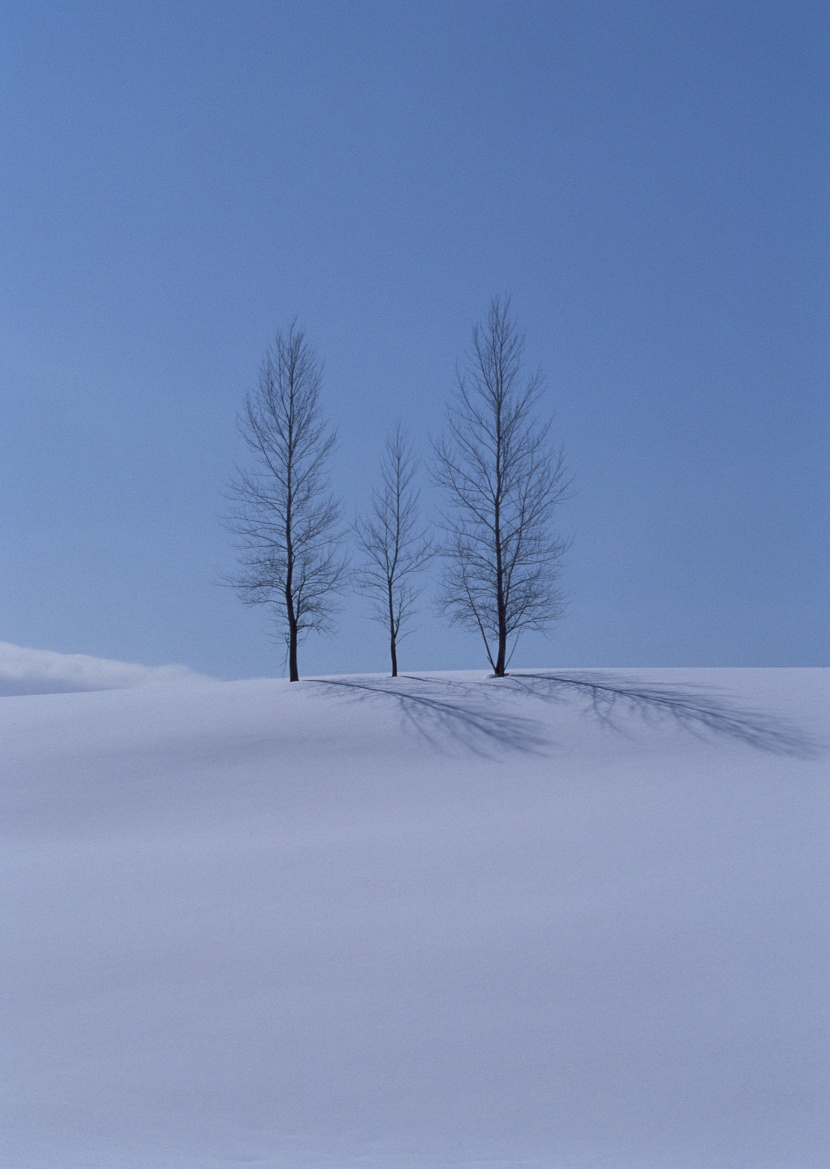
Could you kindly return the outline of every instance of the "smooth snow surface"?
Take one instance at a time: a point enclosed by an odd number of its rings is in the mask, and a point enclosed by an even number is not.
[[[824,1169],[830,1164],[828,1019],[828,762],[819,741],[829,723],[827,674],[817,669],[530,673],[500,681],[477,675],[249,682],[14,698],[0,702],[4,844],[1,1164],[12,1169],[485,1169]]]

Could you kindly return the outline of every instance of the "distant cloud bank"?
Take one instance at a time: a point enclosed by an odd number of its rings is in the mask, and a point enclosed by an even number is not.
[[[195,684],[216,681],[208,676],[197,673],[182,665],[149,666],[98,658],[82,654],[66,654],[18,646],[0,641],[0,696],[6,696],[95,691],[169,684]]]

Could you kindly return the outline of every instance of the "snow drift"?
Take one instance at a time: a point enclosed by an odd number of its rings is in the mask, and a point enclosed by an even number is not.
[[[828,1164],[827,927],[827,764],[820,740],[827,711],[827,674],[814,670],[523,672],[505,681],[471,675],[252,682],[11,698],[0,703],[4,845],[2,1103],[2,1161],[16,1169],[205,1169],[252,1164],[267,1169],[421,1169],[520,1166],[561,1169],[818,1169]]]
[[[0,642],[0,697],[50,693],[84,692],[154,685],[205,683],[212,680],[181,665],[169,665],[150,667],[136,663],[103,659],[83,654],[65,654]]]

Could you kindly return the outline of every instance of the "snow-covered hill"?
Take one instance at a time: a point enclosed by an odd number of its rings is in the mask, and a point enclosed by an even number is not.
[[[828,1018],[828,762],[820,742],[829,714],[827,673],[816,670],[532,672],[501,681],[479,675],[242,682],[9,698],[0,701],[3,846],[2,1164],[10,1169],[206,1169],[253,1165],[268,1169],[419,1169],[521,1166],[558,1169],[821,1169],[830,1164]]]

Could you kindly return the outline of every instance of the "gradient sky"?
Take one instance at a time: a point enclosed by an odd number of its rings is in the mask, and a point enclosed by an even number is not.
[[[223,485],[243,451],[233,420],[273,332],[296,313],[325,364],[325,406],[341,440],[332,473],[348,515],[364,502],[387,430],[400,415],[426,453],[474,323],[494,294],[510,294],[532,365],[540,363],[579,490],[559,516],[573,543],[564,580],[571,606],[550,639],[527,637],[514,662],[527,665],[812,665],[828,663],[828,519],[828,19],[824,3],[712,0],[296,2],[150,0],[143,3],[6,1],[0,55],[2,110],[0,381],[0,640],[55,651],[157,663],[176,662],[223,677],[282,673],[283,655],[264,616],[217,583],[235,561],[221,522]],[[308,640],[299,663],[303,673],[386,669],[384,634],[351,598],[332,641]],[[426,596],[416,632],[402,648],[403,670],[486,666],[475,637],[446,627]]]

